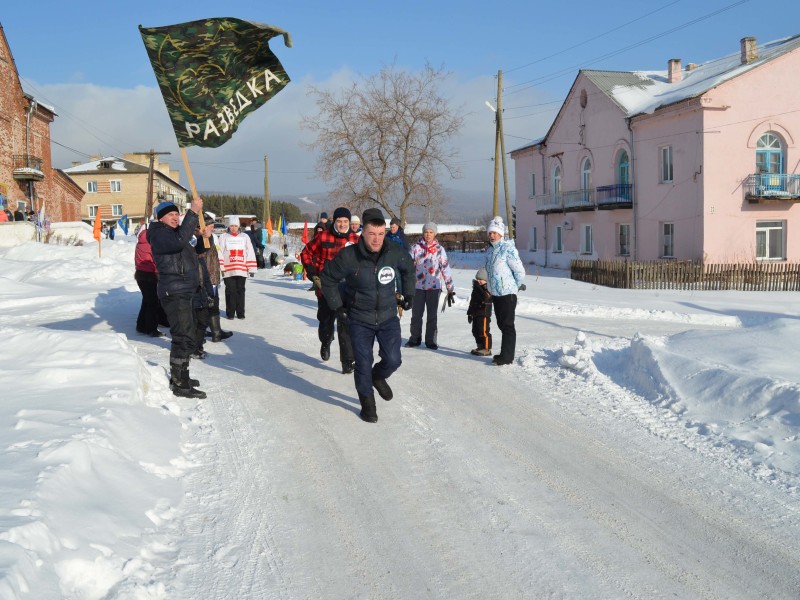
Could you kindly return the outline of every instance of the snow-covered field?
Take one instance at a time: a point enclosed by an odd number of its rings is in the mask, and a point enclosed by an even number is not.
[[[236,334],[224,343],[207,343],[208,359],[191,364],[209,398],[194,402],[173,397],[167,386],[168,337],[153,340],[134,333],[140,295],[133,278],[133,238],[120,239],[81,247],[28,244],[0,249],[0,427],[0,598],[52,599],[477,598],[800,598],[800,376],[797,369],[800,307],[798,293],[635,291],[605,289],[572,281],[562,272],[530,268],[517,311],[518,348],[515,365],[495,368],[467,351],[474,346],[464,312],[480,255],[452,256],[459,303],[439,315],[439,350],[403,349],[403,367],[390,379],[396,398],[378,405],[378,424],[360,422],[352,377],[340,374],[336,343],[329,363],[319,361],[314,296],[278,268],[263,270],[247,283],[247,320],[222,322]]]

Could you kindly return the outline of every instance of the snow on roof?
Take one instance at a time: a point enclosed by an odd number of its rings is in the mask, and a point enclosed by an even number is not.
[[[92,161],[67,168],[62,170],[67,173],[75,173],[95,171],[100,169],[100,163],[111,163],[110,169],[121,171],[130,171],[129,165],[133,165],[147,170],[147,167],[113,156],[108,156]]]
[[[730,79],[756,68],[771,60],[800,47],[800,35],[795,35],[758,46],[758,59],[742,65],[740,51],[699,65],[693,69],[681,71],[682,81],[669,83],[667,71],[618,72],[585,70],[580,71],[594,83],[625,111],[628,117],[640,114],[651,114],[659,108],[698,96]]]

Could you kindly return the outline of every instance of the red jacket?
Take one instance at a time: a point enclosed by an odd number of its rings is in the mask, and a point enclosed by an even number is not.
[[[332,227],[316,234],[312,240],[301,250],[300,259],[309,277],[320,275],[326,263],[334,258],[346,245],[358,243],[359,235],[351,231],[341,234]]]
[[[146,235],[147,233],[147,229],[143,227],[140,231],[137,238],[137,244],[135,250],[135,269],[139,271],[156,273],[157,269],[153,259],[151,247]]]

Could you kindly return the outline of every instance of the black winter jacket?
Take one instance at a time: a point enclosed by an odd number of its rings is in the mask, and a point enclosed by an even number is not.
[[[491,317],[492,311],[491,295],[488,290],[486,284],[481,285],[477,281],[473,279],[473,288],[467,312],[467,316],[478,317]]]
[[[320,276],[323,295],[333,311],[344,305],[351,320],[377,325],[397,315],[397,291],[407,297],[413,296],[415,288],[415,267],[409,253],[393,242],[385,241],[381,249],[375,253],[369,251],[362,236],[356,244],[344,247],[333,260],[327,262]]]
[[[152,223],[148,229],[147,236],[151,246],[153,256],[159,275],[157,294],[159,298],[182,294],[194,294],[201,285],[196,251],[191,242],[194,238],[194,233],[198,223],[198,216],[190,210],[185,215],[183,221],[179,227],[175,229],[167,226],[160,221]]]

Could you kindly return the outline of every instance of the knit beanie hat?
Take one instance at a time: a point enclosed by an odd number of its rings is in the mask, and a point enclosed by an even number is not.
[[[239,217],[235,216],[229,216],[227,220],[228,226],[240,226],[240,222]]]
[[[432,230],[435,236],[438,232],[438,229],[436,223],[432,222],[428,222],[423,225],[423,230],[422,228],[423,233],[427,230]]]
[[[502,237],[505,235],[505,226],[501,217],[496,215],[492,220],[487,227],[487,234],[493,232],[499,233]]]
[[[351,218],[351,223],[361,224],[361,220],[359,216],[357,215],[352,215]]]
[[[365,225],[371,222],[380,222],[385,225],[385,218],[383,214],[380,209],[376,208],[370,208],[365,210],[362,214],[362,221]]]
[[[177,206],[173,202],[165,201],[160,203],[156,206],[155,211],[156,219],[159,220],[171,212],[179,212]]]
[[[320,219],[328,219],[328,215],[327,212],[322,212],[320,215]]]
[[[485,268],[482,268],[477,271],[475,278],[477,280],[488,281],[488,274]]]
[[[343,207],[339,207],[334,210],[333,217],[334,222],[340,218],[347,218],[349,221],[351,218],[351,213],[348,208]]]

